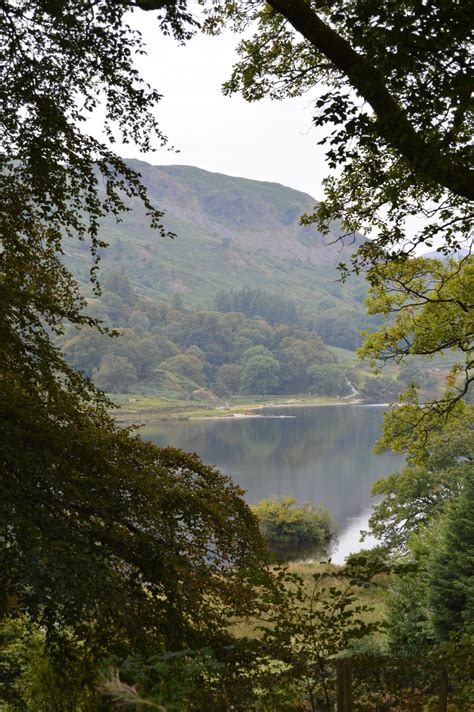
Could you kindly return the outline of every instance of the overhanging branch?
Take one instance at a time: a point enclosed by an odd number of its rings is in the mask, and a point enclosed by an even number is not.
[[[413,169],[434,182],[442,185],[453,193],[469,200],[474,200],[474,172],[459,163],[457,157],[441,151],[437,146],[427,142],[415,129],[405,113],[385,85],[383,76],[342,37],[322,20],[304,0],[268,0],[268,4],[276,11],[285,17],[296,30],[317,50],[322,53],[347,77],[352,86],[371,106],[377,118],[378,130],[381,137],[402,155]]]

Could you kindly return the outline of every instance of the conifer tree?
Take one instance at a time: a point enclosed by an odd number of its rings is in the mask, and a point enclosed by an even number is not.
[[[429,563],[429,602],[432,608],[434,628],[438,638],[445,639],[451,631],[460,630],[465,626],[474,626],[474,520],[472,514],[474,510],[474,470],[466,476],[463,489],[456,503],[447,516],[440,547],[433,551]]]

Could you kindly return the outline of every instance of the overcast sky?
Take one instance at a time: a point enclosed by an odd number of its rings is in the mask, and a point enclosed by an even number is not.
[[[164,96],[156,111],[161,127],[172,143],[181,151],[177,154],[161,149],[151,154],[139,154],[137,149],[130,146],[114,146],[122,156],[140,158],[156,165],[177,163],[196,166],[207,170],[262,180],[274,181],[306,192],[316,198],[322,197],[321,179],[327,174],[322,147],[317,146],[318,132],[312,126],[311,95],[279,102],[266,100],[249,104],[237,95],[231,98],[222,96],[221,85],[230,76],[238,38],[230,32],[217,38],[197,36],[184,47],[178,45],[176,41],[162,36],[153,13],[135,12],[131,23],[140,30],[148,47],[148,56],[139,59],[137,65],[145,79]],[[98,115],[93,123],[93,133],[99,132],[100,120]]]

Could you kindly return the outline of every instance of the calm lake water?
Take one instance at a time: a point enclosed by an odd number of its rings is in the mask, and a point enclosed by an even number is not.
[[[168,445],[198,454],[205,463],[214,465],[227,474],[246,490],[246,500],[251,503],[274,496],[292,495],[299,501],[309,501],[316,505],[321,502],[328,508],[340,527],[338,548],[333,555],[333,561],[342,562],[347,554],[360,548],[359,531],[366,526],[371,504],[370,490],[372,484],[378,477],[397,471],[403,464],[403,458],[389,454],[373,455],[372,450],[380,432],[384,407],[349,405],[342,406],[267,408],[261,411],[263,417],[180,421],[163,421],[148,425],[141,430],[142,436],[161,446]]]

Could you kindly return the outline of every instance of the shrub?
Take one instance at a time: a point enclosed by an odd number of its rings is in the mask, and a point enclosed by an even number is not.
[[[251,507],[259,522],[260,529],[271,551],[277,550],[283,546],[290,547],[293,553],[302,553],[300,549],[321,549],[326,548],[334,538],[336,527],[329,512],[321,504],[316,508],[308,502],[297,505],[295,498],[288,496],[278,501],[274,498],[262,501]]]

